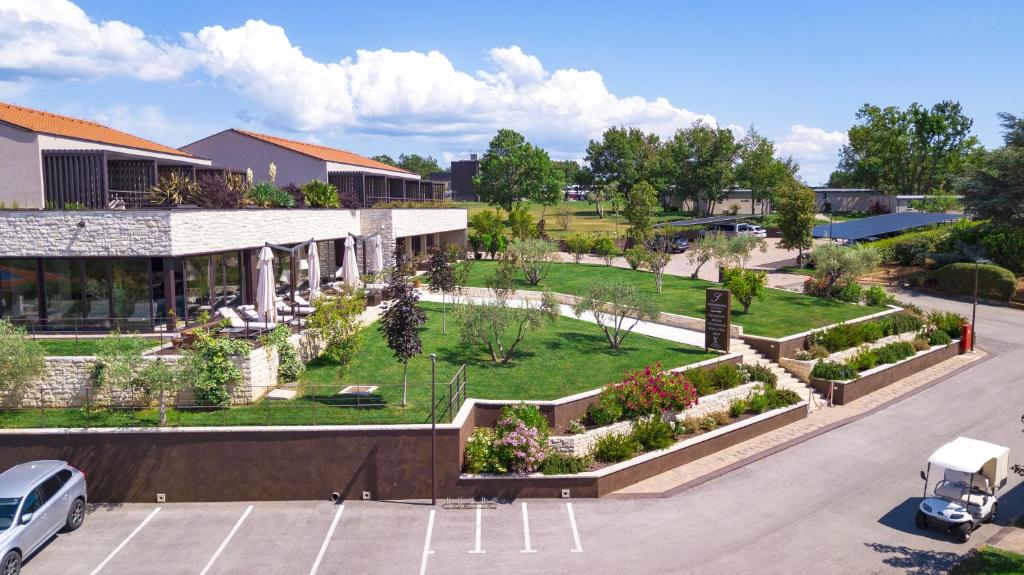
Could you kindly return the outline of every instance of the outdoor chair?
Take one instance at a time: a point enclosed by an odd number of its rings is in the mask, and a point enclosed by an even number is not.
[[[241,335],[247,337],[251,337],[276,328],[278,324],[273,322],[248,321],[239,316],[234,309],[225,307],[217,311],[221,316],[229,321],[230,326],[221,330],[220,333],[224,333],[230,335]]]

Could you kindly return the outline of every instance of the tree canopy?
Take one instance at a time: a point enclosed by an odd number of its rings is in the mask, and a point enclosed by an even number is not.
[[[863,105],[856,115],[858,123],[848,130],[849,143],[841,149],[838,169],[830,176],[829,185],[836,187],[862,187],[876,189],[889,194],[923,195],[930,192],[963,171],[980,148],[976,137],[970,133],[974,121],[965,115],[959,103],[954,101],[942,101],[928,108],[915,102],[904,110],[894,106],[884,108],[870,104]]]
[[[555,166],[544,149],[531,145],[521,134],[509,129],[501,129],[492,140],[480,163],[480,174],[474,178],[474,185],[479,195],[484,201],[511,211],[513,206],[523,201],[531,201],[545,205],[553,205],[562,198],[563,179],[562,171]]]
[[[386,154],[375,156],[371,159],[418,174],[423,177],[427,177],[432,173],[443,171],[437,160],[431,156],[424,156],[415,153],[411,154],[401,154],[397,160]]]
[[[781,236],[779,246],[785,249],[798,249],[798,263],[802,263],[804,252],[812,247],[812,231],[815,219],[816,203],[816,195],[814,191],[794,179],[790,179],[778,192],[774,207]]]
[[[791,158],[785,160],[777,158],[773,142],[759,134],[752,126],[739,144],[739,156],[740,162],[736,167],[736,184],[750,189],[752,198],[750,214],[754,214],[754,202],[762,202],[762,214],[766,203],[774,204],[776,193],[794,177],[799,167]]]
[[[687,128],[681,129],[664,145],[663,170],[671,193],[681,200],[689,200],[696,203],[704,200],[707,213],[713,213],[715,204],[723,198],[727,190],[735,181],[735,166],[740,150],[730,129],[713,126],[699,121]]]
[[[990,219],[996,224],[1015,226],[1024,225],[1024,119],[1003,112],[1000,116],[1004,130],[1004,147],[979,154],[978,161],[969,166],[962,177],[956,180],[955,189],[962,195],[965,208],[977,218]]]
[[[611,127],[604,132],[600,141],[591,140],[587,147],[585,159],[588,164],[589,180],[594,187],[599,187],[614,183],[618,194],[627,199],[632,189],[641,182],[645,181],[657,185],[660,138],[655,134],[648,134],[636,127]]]

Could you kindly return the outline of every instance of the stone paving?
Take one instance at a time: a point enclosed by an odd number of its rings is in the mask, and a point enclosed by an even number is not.
[[[724,473],[753,459],[784,448],[788,442],[816,434],[841,425],[888,403],[899,400],[908,394],[929,385],[936,380],[986,356],[985,352],[979,349],[975,353],[960,355],[940,364],[919,372],[847,405],[821,408],[821,400],[816,397],[812,400],[812,409],[807,418],[693,462],[681,466],[632,485],[611,495],[611,497],[650,497],[667,496],[696,483]]]

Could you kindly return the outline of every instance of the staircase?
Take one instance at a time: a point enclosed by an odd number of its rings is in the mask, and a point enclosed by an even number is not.
[[[809,391],[813,397],[810,408],[811,413],[827,405],[827,401],[823,395],[804,383],[788,372],[784,368],[739,339],[730,339],[730,353],[737,353],[742,354],[742,361],[746,364],[758,364],[766,367],[778,377],[777,387],[781,389],[790,389],[796,392],[803,398],[809,398]]]

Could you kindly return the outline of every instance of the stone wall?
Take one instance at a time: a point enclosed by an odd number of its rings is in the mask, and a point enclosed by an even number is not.
[[[77,212],[59,211],[9,211],[0,213],[0,254],[6,257],[126,256],[150,256],[169,255],[171,229],[170,210],[124,211],[94,211]]]
[[[392,225],[391,210],[383,209],[361,209],[359,213],[362,234],[369,235],[379,233],[382,240],[382,255],[385,268],[394,265],[395,236]],[[361,245],[357,245],[357,250],[361,249]]]

